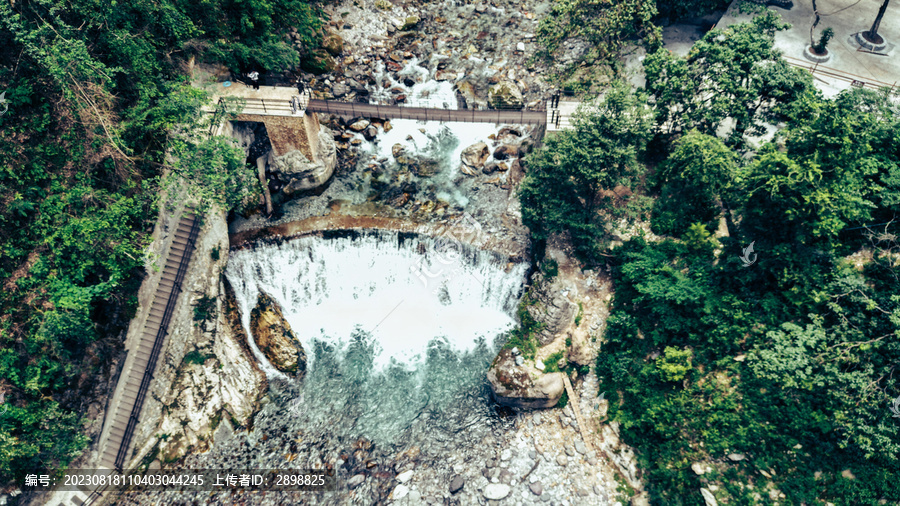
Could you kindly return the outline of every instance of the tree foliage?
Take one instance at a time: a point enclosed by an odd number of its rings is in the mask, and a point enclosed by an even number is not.
[[[650,132],[650,113],[642,97],[633,93],[623,85],[616,85],[609,90],[596,107],[586,106],[574,117],[574,128],[548,138],[545,145],[527,158],[528,172],[519,190],[523,206],[523,220],[537,237],[546,238],[548,234],[565,231],[570,233],[581,252],[593,252],[604,234],[600,211],[607,210],[615,196],[614,189],[618,186],[627,184],[639,171],[640,163],[638,159]]]
[[[10,109],[0,116],[0,320],[0,470],[0,483],[22,473],[63,466],[84,447],[81,415],[97,389],[103,371],[120,348],[119,336],[136,309],[135,295],[143,274],[145,248],[155,217],[161,174],[172,159],[171,172],[205,186],[197,192],[207,201],[231,205],[256,184],[234,147],[221,140],[178,134],[196,127],[205,93],[191,87],[186,70],[195,63],[224,63],[237,70],[251,65],[278,71],[296,64],[298,56],[282,37],[288,26],[295,26],[302,43],[311,48],[321,34],[318,6],[299,0],[216,0],[200,3],[175,0],[121,2],[34,0],[0,1],[0,87]]]
[[[656,174],[665,212],[654,212],[653,222],[677,216],[683,238],[648,242],[636,237],[611,253],[617,294],[597,367],[603,391],[618,391],[624,403],[610,402],[610,416],[622,424],[624,439],[638,448],[653,501],[663,504],[703,503],[698,488],[706,485],[690,467],[693,462],[709,462],[716,470],[702,478],[726,485],[716,493],[720,501],[750,504],[757,500],[746,484],[775,488],[785,495],[784,503],[872,504],[899,501],[900,427],[889,408],[900,393],[895,367],[900,361],[900,263],[896,262],[897,241],[892,227],[897,208],[900,115],[887,95],[855,89],[830,100],[803,98],[808,116],[793,118],[771,144],[743,161],[717,138],[693,130],[677,140]],[[718,200],[724,205],[709,205],[713,216],[728,211],[731,236],[714,241],[704,223],[689,224],[699,201],[709,203]],[[738,261],[742,246],[754,241],[760,258],[749,267]],[[855,264],[844,257],[859,250],[871,252],[871,260]],[[865,224],[884,219],[880,231]],[[728,454],[743,454],[746,460],[730,461]],[[853,481],[842,476],[847,468],[857,477]]]
[[[774,33],[787,27],[773,11],[765,13],[748,22],[708,31],[692,48],[687,57],[677,57],[662,47],[644,59],[648,91],[655,101],[658,125],[662,133],[671,135],[695,129],[707,135],[722,134],[730,146],[742,145],[745,134],[760,135],[765,131],[764,123],[775,123],[786,118],[792,111],[788,106],[813,93],[810,74],[791,66],[780,57],[780,52],[773,47]]]
[[[555,54],[565,40],[574,39],[585,41],[590,44],[592,53],[589,59],[597,59],[608,62],[621,50],[625,42],[637,38],[646,38],[652,43],[657,43],[661,36],[658,29],[650,21],[657,14],[655,2],[645,0],[626,0],[622,1],[600,0],[553,0],[550,6],[550,11],[540,22],[537,32],[542,47],[548,56]]]
[[[654,231],[658,233],[680,236],[694,223],[708,224],[721,214],[724,206],[723,198],[736,184],[740,177],[736,154],[718,138],[692,130],[675,142],[671,153],[658,169],[657,178],[663,190],[654,207],[653,220]]]

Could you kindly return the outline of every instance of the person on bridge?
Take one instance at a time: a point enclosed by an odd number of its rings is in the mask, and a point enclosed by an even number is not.
[[[259,78],[259,74],[255,69],[248,74],[248,77],[251,81],[254,90],[259,90],[259,84],[258,80]]]
[[[299,112],[301,112],[301,101],[299,96],[296,95],[291,98],[291,103],[292,113],[296,115]]]
[[[296,84],[297,89],[300,96],[303,96],[305,89],[305,85],[302,80],[298,80]]]

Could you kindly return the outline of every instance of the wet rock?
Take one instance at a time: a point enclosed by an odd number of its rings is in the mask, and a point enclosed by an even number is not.
[[[510,158],[515,158],[519,157],[519,151],[517,147],[512,145],[501,145],[495,149],[493,155],[494,159],[499,160],[506,160]]]
[[[250,327],[252,335],[259,348],[274,367],[283,372],[303,376],[306,369],[306,355],[299,342],[295,337],[288,323],[284,318],[280,309],[273,299],[264,293],[260,293],[256,306],[251,312]]]
[[[414,470],[407,470],[397,475],[396,478],[399,483],[405,483],[411,479],[414,474]]]
[[[508,496],[511,490],[511,486],[504,484],[496,484],[492,483],[487,485],[484,489],[483,494],[486,499],[493,500],[502,500]]]
[[[399,160],[404,154],[405,152],[405,148],[402,144],[398,143],[395,143],[392,147],[391,152],[392,150],[392,155],[394,158]]]
[[[463,478],[459,475],[455,475],[451,480],[449,486],[449,491],[451,494],[455,494],[462,490],[464,486],[464,482]]]
[[[563,373],[559,372],[544,374],[531,366],[515,366],[515,359],[510,350],[506,349],[501,351],[488,371],[487,376],[494,398],[500,404],[508,406],[524,408],[548,408],[556,405],[564,390]]]
[[[542,495],[543,491],[543,487],[541,482],[540,481],[536,481],[534,482],[529,484],[529,488],[532,493],[538,496]]]
[[[360,132],[364,130],[370,126],[370,121],[363,118],[361,118],[349,124],[348,128],[356,132]]]
[[[482,169],[490,153],[487,145],[483,142],[479,142],[470,146],[469,146],[462,151],[460,156],[462,163],[472,169]]]
[[[471,81],[465,80],[456,84],[456,88],[459,94],[465,102],[467,108],[474,109],[482,109],[487,107],[487,103],[476,91],[475,85]]]
[[[498,141],[502,144],[518,144],[522,135],[519,131],[508,127],[503,127],[505,128],[501,128],[496,137]]]
[[[516,84],[508,80],[501,80],[488,90],[488,102],[493,108],[500,109],[521,109],[524,105],[524,99],[522,94]]]
[[[343,50],[343,39],[337,34],[332,33],[323,38],[322,46],[330,55],[337,56],[341,54]]]
[[[458,74],[456,72],[448,70],[438,70],[435,74],[434,79],[437,81],[441,81],[454,80]]]
[[[525,138],[519,145],[519,151],[523,156],[531,152],[534,148],[534,141],[529,138]]]
[[[508,170],[507,165],[503,162],[498,163],[493,161],[486,164],[483,169],[483,173],[488,174],[495,172],[504,172]]]
[[[376,137],[378,132],[376,127],[370,124],[363,132],[364,138],[368,141],[373,141]]]

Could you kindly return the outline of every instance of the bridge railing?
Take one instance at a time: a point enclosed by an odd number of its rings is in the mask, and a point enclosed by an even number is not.
[[[306,111],[336,115],[347,118],[360,117],[397,118],[427,121],[462,122],[484,122],[534,124],[546,122],[546,102],[540,102],[537,107],[527,108],[458,109],[422,107],[409,105],[385,105],[376,103],[348,102],[314,99],[310,99],[305,103],[301,102],[301,107],[296,110],[290,99],[242,98],[240,110],[229,111],[230,106],[224,99],[220,99],[215,111],[210,133],[214,131],[215,125],[226,115],[230,113],[273,116],[292,116],[299,115]]]
[[[426,121],[519,123],[526,124],[542,123],[546,121],[546,113],[540,110],[518,109],[441,109],[410,106],[391,106],[378,104],[319,100],[312,99],[308,107],[308,111],[347,117],[367,117],[411,119]]]

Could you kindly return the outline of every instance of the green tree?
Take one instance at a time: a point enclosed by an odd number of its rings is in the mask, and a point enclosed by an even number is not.
[[[661,197],[655,202],[652,222],[653,230],[659,233],[681,236],[694,222],[708,223],[721,214],[725,208],[722,197],[733,188],[740,186],[737,155],[718,138],[692,130],[675,142],[673,151],[659,167],[657,178],[661,188]]]
[[[663,356],[656,358],[656,367],[658,368],[661,380],[668,382],[678,382],[682,381],[692,368],[691,361],[693,354],[690,349],[686,349],[682,350],[671,346],[667,346],[664,351]]]
[[[899,116],[883,95],[862,90],[842,93],[836,100],[824,102],[811,117],[789,129],[785,135],[786,152],[777,151],[774,146],[764,149],[751,168],[748,178],[748,197],[744,206],[745,229],[754,237],[766,236],[781,242],[797,242],[808,245],[831,245],[844,228],[872,221],[874,217],[896,212],[896,199],[900,189],[895,180],[898,164],[897,151],[900,141],[895,131]]]
[[[652,44],[662,39],[659,30],[650,21],[657,14],[655,2],[645,0],[627,0],[615,2],[608,0],[553,0],[550,6],[550,11],[540,22],[536,33],[548,57],[553,55],[564,40],[576,38],[588,41],[592,45],[590,60],[598,59],[612,63],[611,59],[620,51],[624,43],[635,38],[647,38]]]
[[[708,31],[692,48],[686,58],[675,56],[665,49],[661,48],[645,57],[644,64],[647,80],[647,89],[654,99],[660,132],[667,136],[695,129],[707,135],[715,135],[724,128],[726,141],[731,146],[742,146],[745,134],[760,135],[765,131],[765,123],[776,123],[791,112],[785,105],[798,101],[801,97],[815,93],[809,73],[789,66],[780,56],[780,52],[773,47],[774,33],[787,27],[773,11],[768,11],[748,22]]]
[[[523,220],[537,239],[545,239],[550,233],[570,232],[580,253],[590,256],[595,252],[603,233],[601,210],[607,210],[613,195],[612,190],[619,185],[628,185],[641,168],[639,158],[649,134],[651,117],[642,96],[632,93],[626,85],[618,84],[610,88],[596,107],[584,106],[574,119],[574,128],[548,137],[544,146],[525,159],[529,170],[519,190],[523,209]]]

